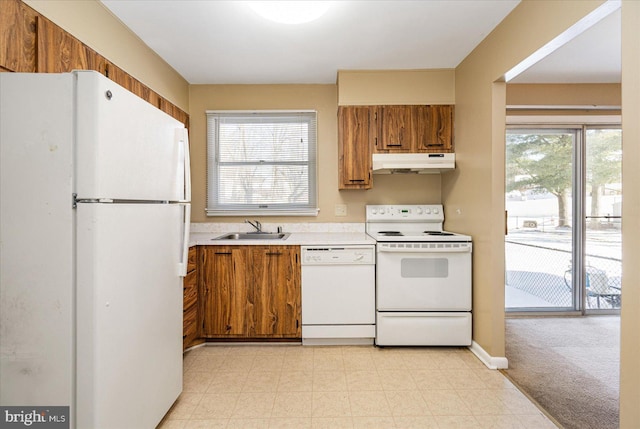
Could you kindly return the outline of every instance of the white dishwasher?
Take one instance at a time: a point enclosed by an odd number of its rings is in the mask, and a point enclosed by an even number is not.
[[[305,246],[301,248],[302,260],[301,264],[302,282],[302,342],[306,345],[349,345],[372,344],[375,337],[375,245],[350,245],[348,246]]]

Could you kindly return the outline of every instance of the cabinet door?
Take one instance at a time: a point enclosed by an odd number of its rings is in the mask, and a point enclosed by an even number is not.
[[[226,336],[245,336],[247,331],[247,292],[249,285],[247,275],[250,265],[247,257],[249,253],[246,246],[209,246],[201,248],[202,254],[201,278],[203,297],[203,336],[207,337]]]
[[[100,55],[61,28],[42,16],[37,16],[38,30],[37,69],[38,72],[54,73],[69,72],[73,70],[95,70],[103,74],[106,72],[106,59]]]
[[[379,133],[376,147],[376,151],[381,152],[410,152],[412,148],[411,123],[411,111],[410,106],[380,106],[377,114]]]
[[[412,116],[414,127],[414,140],[417,152],[453,152],[453,106],[447,105],[433,105],[431,106],[412,106]]]
[[[368,189],[372,187],[371,176],[372,165],[371,150],[372,133],[374,123],[372,119],[372,108],[368,106],[341,106],[338,111],[339,119],[338,130],[339,136],[339,189]]]
[[[249,330],[249,337],[301,338],[301,298],[299,246],[251,246],[254,278],[253,287],[250,292],[248,307],[253,308]]]
[[[0,3],[0,71],[27,72],[36,72],[36,18],[37,14],[30,8],[25,5],[22,1],[16,0],[2,0]]]

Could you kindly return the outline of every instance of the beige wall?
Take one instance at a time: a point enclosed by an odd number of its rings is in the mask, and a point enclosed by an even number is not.
[[[518,108],[509,110],[508,116],[566,116],[570,115],[579,116],[603,116],[620,115],[621,97],[621,84],[615,83],[613,84],[507,84],[506,103],[508,107],[527,106],[532,106],[531,109]],[[569,110],[569,106],[577,108]]]
[[[597,121],[604,117],[616,117],[615,121],[619,121],[622,92],[622,85],[617,83],[609,84],[507,84],[507,115],[512,118],[519,116],[557,116],[598,117]]]
[[[209,217],[205,216],[206,192],[206,110],[233,110],[312,109],[318,111],[318,171],[319,187],[318,191],[320,212],[317,217],[270,217],[262,219],[266,222],[364,222],[364,204],[423,203],[440,203],[440,175],[374,175],[374,187],[370,190],[338,190],[337,98],[337,85],[191,85],[190,90],[190,106],[192,178],[192,197],[193,203],[192,222],[236,222],[242,218],[226,217]],[[347,217],[337,217],[334,214],[336,204],[347,204]]]
[[[474,237],[474,318],[473,337],[491,356],[505,356],[504,315],[504,145],[506,94],[506,85],[498,82],[504,74],[598,6],[601,1],[565,1],[543,2],[524,0],[513,11],[456,69],[456,148],[458,168],[453,175],[443,176],[442,197],[446,208],[447,228],[468,233]]]
[[[507,84],[506,103],[508,106],[515,105],[554,106],[600,106],[619,107],[621,104],[621,84],[612,84]]]
[[[188,82],[182,77],[115,17],[103,4],[96,0],[24,0],[24,2],[125,71],[186,112],[188,112]]]
[[[431,70],[397,70],[351,71],[342,70],[338,72],[338,105],[384,105],[455,104],[455,73],[453,69],[433,69]]]
[[[621,328],[620,425],[622,429],[640,428],[640,268],[640,194],[640,120],[640,38],[638,30],[640,26],[640,2],[633,0],[624,0],[622,4],[622,90],[623,158],[623,190],[624,194],[623,213],[623,277],[624,299],[622,305]]]
[[[474,236],[474,340],[493,356],[504,356],[504,350],[504,112],[506,105],[505,83],[500,83],[501,76],[580,19],[601,5],[602,1],[566,1],[544,2],[525,0],[456,68],[456,149],[459,168],[451,176],[443,176],[442,198],[449,215],[449,228],[467,232]],[[623,162],[623,182],[625,197],[623,208],[623,285],[625,292],[621,321],[621,393],[620,400],[621,428],[637,428],[640,423],[640,339],[640,268],[637,263],[640,258],[640,170],[636,167],[640,161],[640,42],[637,30],[640,26],[640,2],[624,0],[622,4],[622,58],[623,68],[622,95],[624,157]],[[461,214],[449,213],[459,209]]]

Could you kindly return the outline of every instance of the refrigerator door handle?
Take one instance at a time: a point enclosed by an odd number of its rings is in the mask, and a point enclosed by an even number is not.
[[[184,192],[184,196],[183,201],[191,201],[191,186],[190,163],[190,157],[189,144],[188,131],[186,128],[176,129],[176,139],[182,144],[183,156]]]
[[[181,277],[185,277],[187,273],[189,244],[190,230],[190,223],[191,205],[188,203],[178,203],[182,206],[184,206],[183,235],[182,240],[182,246],[181,259],[178,264],[178,275]]]

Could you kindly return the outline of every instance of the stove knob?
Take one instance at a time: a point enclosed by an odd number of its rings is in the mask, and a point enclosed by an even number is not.
[[[371,212],[373,215],[377,214],[377,209],[373,208],[371,211]]]
[[[379,211],[380,214],[384,214],[385,213],[385,209],[384,208],[380,208]]]
[[[421,215],[423,212],[422,208],[418,207],[420,208],[417,208],[417,214]]]
[[[425,214],[429,215],[430,213],[431,215],[431,209],[427,208],[425,210]]]
[[[434,214],[438,214],[439,213],[439,209],[438,208],[434,208],[433,211]]]

